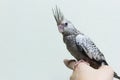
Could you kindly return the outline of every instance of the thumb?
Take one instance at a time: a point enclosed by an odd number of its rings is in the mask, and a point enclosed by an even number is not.
[[[64,59],[64,61],[63,61],[66,66],[67,68],[68,66],[68,68],[73,70],[74,68],[74,66],[76,62],[76,60],[72,59],[73,60]]]

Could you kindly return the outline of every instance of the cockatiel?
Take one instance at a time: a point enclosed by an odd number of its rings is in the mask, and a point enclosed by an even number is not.
[[[71,54],[73,56],[79,61],[79,60],[83,60],[89,63],[91,67],[96,68],[94,69],[98,69],[101,65],[108,65],[108,63],[106,61],[104,56],[101,52],[96,46],[92,40],[91,42],[91,39],[82,33],[74,27],[74,26],[69,20],[65,19],[65,18],[59,8],[55,7],[57,8],[53,9],[53,13],[55,20],[56,20],[59,32],[63,35],[63,40],[66,45],[66,46],[68,50]],[[120,77],[117,75],[118,74],[114,72],[114,77],[120,79]]]

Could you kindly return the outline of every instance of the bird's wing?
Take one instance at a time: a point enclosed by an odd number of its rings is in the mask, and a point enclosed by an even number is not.
[[[91,59],[93,59],[97,61],[105,61],[105,57],[104,56],[96,46],[90,39],[90,38],[87,37],[87,36],[79,34],[79,35],[76,36],[76,44],[79,50],[84,50],[85,54]]]

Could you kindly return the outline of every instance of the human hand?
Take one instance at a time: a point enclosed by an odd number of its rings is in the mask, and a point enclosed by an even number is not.
[[[81,62],[76,65],[76,61],[74,60],[69,60],[65,59],[64,62],[67,67],[73,70],[73,72],[70,78],[70,80],[113,80],[113,76],[114,72],[112,68],[109,66],[102,66],[98,69],[95,69],[89,66],[89,64],[85,62]]]

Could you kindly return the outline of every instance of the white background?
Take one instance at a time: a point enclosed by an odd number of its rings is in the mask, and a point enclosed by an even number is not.
[[[61,9],[61,10],[66,18],[72,22],[79,30],[89,36],[96,44],[99,48],[104,54],[108,62],[120,76],[120,35],[120,0],[0,0],[0,80],[69,80],[69,76],[71,75],[72,71],[66,68],[63,63],[63,59],[67,58],[69,59],[73,58],[69,53],[65,47],[65,46],[62,40],[62,35],[58,32],[55,20],[54,19],[52,12],[52,8],[54,8],[57,4]]]

